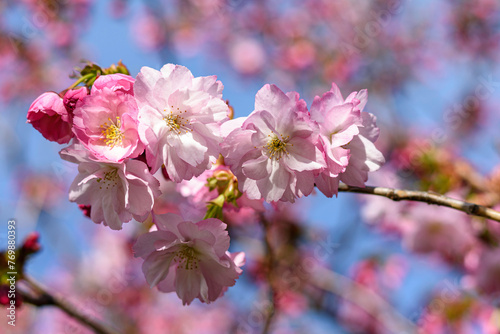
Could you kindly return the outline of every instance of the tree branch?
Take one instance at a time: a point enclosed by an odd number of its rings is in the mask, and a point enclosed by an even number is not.
[[[263,214],[261,214],[260,218],[264,231],[264,236],[263,236],[266,253],[267,267],[267,277],[269,285],[269,299],[271,306],[267,311],[265,315],[265,320],[264,325],[262,329],[262,334],[266,334],[270,332],[271,325],[274,317],[276,313],[275,302],[275,296],[276,292],[274,278],[274,274],[273,270],[276,264],[275,254],[270,240],[270,227],[269,223]]]
[[[490,208],[476,204],[455,199],[436,193],[421,191],[396,189],[381,187],[372,187],[368,186],[364,188],[351,186],[344,184],[339,184],[338,192],[349,192],[376,195],[386,197],[394,201],[400,201],[404,200],[417,201],[452,208],[469,214],[486,218],[500,222],[500,212],[494,210]]]
[[[372,290],[347,277],[334,272],[325,268],[316,265],[309,279],[309,283],[321,289],[335,294],[361,308],[380,323],[388,332],[396,334],[416,334],[418,331],[417,327],[409,320],[397,312],[395,308]]]
[[[390,333],[397,334],[418,334],[418,328],[414,323],[399,313],[393,306],[374,291],[348,277],[335,272],[313,262],[307,264],[299,262],[293,265],[301,272],[287,278],[295,278],[315,288],[334,294],[364,310],[367,314],[371,316]],[[257,247],[257,245],[263,248],[267,247],[263,241],[250,238],[251,242],[250,247]],[[302,292],[305,296],[315,299],[302,285]],[[328,311],[323,303],[319,300],[318,305],[322,310]],[[286,284],[283,287],[296,291],[297,290]],[[265,330],[269,329],[270,326],[266,325]],[[266,323],[271,321],[266,319]],[[266,334],[266,331],[261,332]]]
[[[98,321],[98,320],[87,314],[82,313],[79,309],[64,299],[58,296],[56,296],[50,293],[39,283],[28,277],[24,276],[23,279],[27,285],[36,293],[34,295],[22,290],[20,290],[22,296],[25,302],[26,302],[39,307],[44,306],[54,306],[60,309],[83,324],[93,329],[96,334],[118,334],[118,332],[102,323]]]

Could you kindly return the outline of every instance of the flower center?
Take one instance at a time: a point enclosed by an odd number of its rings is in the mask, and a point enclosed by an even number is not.
[[[278,136],[273,131],[269,136],[268,134],[269,140],[266,145],[262,146],[267,149],[267,153],[270,159],[276,159],[278,162],[282,157],[284,155],[288,155],[287,147],[289,139],[289,135],[285,137],[282,133]],[[294,144],[289,144],[292,146]]]
[[[198,260],[196,251],[192,247],[188,246],[184,246],[176,255],[173,261],[177,263],[177,267],[183,267],[187,270],[191,270],[198,269]]]
[[[99,189],[103,189],[104,186],[107,191],[110,187],[113,188],[118,184],[119,175],[118,174],[118,168],[114,168],[109,171],[105,173],[103,178],[98,178],[96,181],[100,184]]]
[[[121,125],[121,121],[119,116],[116,116],[116,124],[109,117],[108,119],[110,123],[106,122],[100,126],[102,129],[102,135],[106,145],[112,148],[118,144],[122,145],[123,136],[123,132],[120,131]]]
[[[172,110],[167,116],[163,117],[163,119],[166,123],[170,131],[172,131],[177,134],[181,134],[184,131],[186,134],[190,131],[194,131],[188,126],[191,124],[189,120],[180,115],[183,113],[177,108],[179,114],[175,114]],[[165,107],[164,111],[166,112],[167,110]],[[184,113],[188,112],[184,109]],[[175,107],[171,106],[173,110],[173,108]]]

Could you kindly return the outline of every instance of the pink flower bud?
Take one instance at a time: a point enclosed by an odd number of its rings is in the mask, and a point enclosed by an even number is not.
[[[103,75],[99,76],[95,81],[92,87],[91,94],[96,94],[94,93],[98,91],[102,91],[105,87],[109,88],[113,91],[120,91],[128,94],[133,95],[133,86],[135,79],[131,76],[119,73],[115,73],[117,74]]]
[[[43,135],[47,139],[61,144],[68,143],[73,136],[72,129],[68,113],[63,104],[63,100],[54,92],[46,92],[38,97],[32,104],[29,109],[27,116],[27,123],[29,123]]]
[[[78,101],[82,100],[84,97],[88,95],[88,91],[86,87],[82,87],[78,89],[68,90],[64,96],[63,102],[64,106],[69,114],[72,115]]]

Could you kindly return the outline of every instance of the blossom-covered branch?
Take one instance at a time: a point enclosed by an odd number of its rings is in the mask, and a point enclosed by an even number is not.
[[[195,77],[184,65],[166,64],[159,71],[145,66],[134,79],[124,66],[119,72],[117,65],[105,70],[94,64],[89,64],[80,72],[81,78],[60,94],[49,92],[42,94],[30,107],[26,118],[46,139],[68,145],[60,151],[61,159],[78,164],[78,174],[70,187],[69,200],[80,205],[93,222],[118,230],[133,219],[141,223],[153,223],[155,227],[148,233],[140,236],[134,248],[135,255],[144,259],[143,270],[148,284],[163,292],[176,292],[186,306],[196,299],[209,304],[219,298],[239,277],[244,260],[243,254],[228,252],[230,240],[225,223],[215,217],[222,218],[224,203],[247,202],[242,206],[264,211],[263,203],[293,202],[298,198],[310,195],[315,186],[328,197],[335,195],[340,181],[353,186],[364,186],[368,173],[379,169],[385,160],[374,144],[379,134],[375,116],[363,110],[368,99],[367,90],[355,91],[344,98],[336,84],[321,96],[315,96],[310,108],[297,92],[284,92],[275,85],[266,84],[256,93],[254,109],[249,116],[232,119],[229,105],[222,98],[223,85],[215,76]],[[209,202],[204,220],[181,217],[159,207],[164,190],[160,186],[166,181],[179,184],[201,176],[214,166],[218,168],[207,181],[208,190],[217,190],[219,196]],[[270,325],[274,314],[270,313],[264,332]],[[202,191],[195,194],[198,198],[204,196]],[[82,82],[86,86],[75,89]]]
[[[117,334],[118,332],[104,324],[87,314],[82,313],[81,310],[76,307],[63,298],[50,293],[42,286],[32,279],[25,276],[24,280],[35,293],[36,294],[31,294],[25,291],[21,290],[22,297],[24,301],[33,305],[41,307],[42,306],[53,306],[57,307],[81,323],[93,329],[95,333],[102,334]]]
[[[338,190],[340,192],[351,192],[356,193],[371,194],[386,197],[394,201],[399,201],[406,200],[422,202],[452,208],[469,214],[486,218],[500,222],[500,212],[484,206],[451,198],[440,194],[422,191],[397,189],[381,187],[372,187],[368,186],[363,188],[351,186],[344,184],[340,184]]]

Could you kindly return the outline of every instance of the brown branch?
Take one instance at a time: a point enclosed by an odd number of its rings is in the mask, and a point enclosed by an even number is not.
[[[269,284],[269,300],[272,306],[267,311],[265,315],[265,320],[264,325],[262,329],[262,334],[266,334],[269,333],[273,319],[276,313],[275,302],[275,296],[276,292],[274,274],[273,270],[275,266],[276,262],[274,250],[271,244],[270,226],[269,223],[263,214],[261,214],[260,219],[265,233],[263,238],[265,247],[267,264],[267,277]]]
[[[396,189],[380,187],[372,187],[368,186],[364,188],[349,186],[345,184],[340,184],[338,191],[376,195],[386,197],[394,201],[400,201],[404,200],[424,202],[430,204],[448,207],[464,212],[468,214],[486,218],[500,222],[500,212],[484,206],[451,198],[440,194],[422,191]]]
[[[91,316],[83,313],[76,307],[63,298],[54,295],[48,292],[46,288],[39,283],[30,278],[25,275],[23,278],[24,282],[33,290],[34,294],[29,293],[20,289],[20,291],[24,301],[31,304],[39,307],[46,306],[53,306],[57,307],[81,323],[93,329],[96,334],[118,334],[117,331],[100,322]]]
[[[317,288],[323,291],[330,292],[359,307],[379,322],[382,326],[386,328],[388,333],[401,334],[418,334],[417,326],[398,312],[393,306],[374,291],[347,277],[326,268],[322,267],[316,263],[305,266],[300,263],[296,265],[302,273],[301,275],[306,274],[306,278],[300,276],[310,286]],[[268,247],[265,243],[260,240],[250,238],[252,247]],[[315,298],[303,288],[302,292],[310,298]],[[321,301],[317,301],[319,306],[324,310],[327,311]],[[261,333],[266,333],[270,326],[265,325],[265,330]]]

